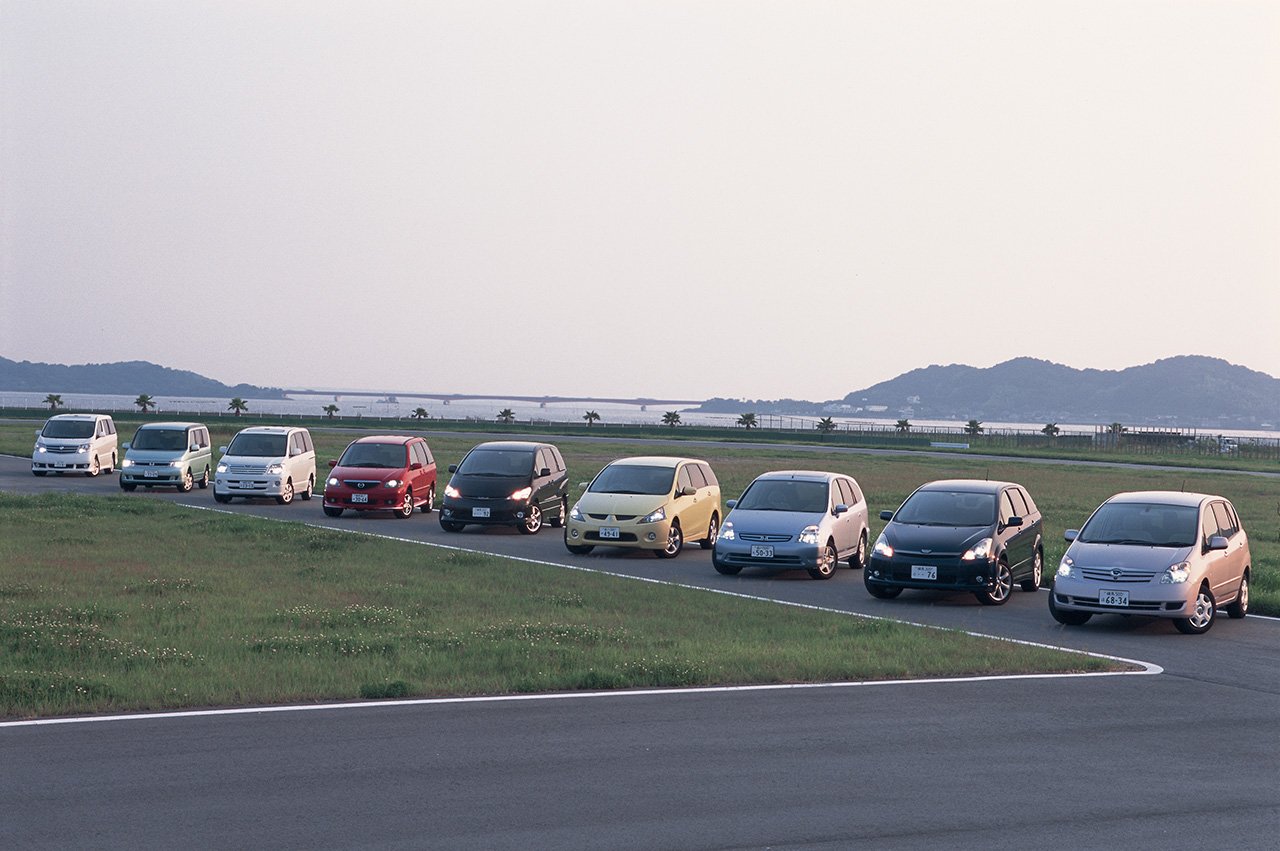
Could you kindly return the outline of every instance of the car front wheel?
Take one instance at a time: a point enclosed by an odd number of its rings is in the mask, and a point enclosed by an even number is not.
[[[195,483],[194,477],[189,467],[182,475],[178,486],[178,490],[183,493],[188,493],[193,490]]]
[[[535,504],[531,503],[526,513],[525,519],[518,527],[521,533],[532,535],[538,533],[542,527],[543,521],[541,509]]]
[[[340,507],[323,506],[324,515],[335,518],[343,515],[344,509]]]
[[[1009,598],[1012,588],[1012,575],[1007,563],[1002,560],[997,563],[996,574],[992,582],[984,589],[974,593],[978,600],[985,605],[1003,605]]]
[[[1211,628],[1216,611],[1216,605],[1212,594],[1206,586],[1201,586],[1193,602],[1190,617],[1174,619],[1175,627],[1184,634],[1203,634]]]
[[[406,489],[401,505],[396,508],[395,516],[400,519],[407,519],[412,517],[415,509],[412,491]]]
[[[829,541],[820,551],[816,567],[807,569],[809,574],[813,579],[830,579],[834,574],[838,559],[838,555],[833,543]]]
[[[669,529],[666,543],[662,549],[654,550],[655,555],[659,558],[673,558],[679,555],[683,548],[684,542],[683,535],[678,522],[673,521]]]
[[[1054,600],[1054,592],[1050,590],[1048,602],[1049,611],[1054,620],[1061,624],[1069,626],[1079,626],[1089,622],[1093,613],[1058,609]]]
[[[287,505],[293,502],[295,494],[293,482],[289,478],[282,489],[281,494],[276,497],[277,503],[281,505]]]

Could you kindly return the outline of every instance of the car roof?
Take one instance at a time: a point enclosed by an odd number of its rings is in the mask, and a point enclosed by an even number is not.
[[[920,486],[917,490],[947,490],[980,493],[998,493],[1001,489],[1011,486],[1020,486],[1013,482],[969,479],[950,479],[929,482]]]
[[[172,422],[161,422],[145,423],[139,426],[139,429],[185,429],[197,427],[203,427],[202,423],[170,421]]]
[[[482,449],[524,451],[532,452],[549,444],[525,441],[489,441],[477,445],[472,449]]]
[[[57,414],[48,419],[53,420],[96,420],[104,417],[109,418],[109,415],[89,413],[70,413],[68,414]]]
[[[778,471],[770,471],[760,474],[756,479],[796,479],[822,481],[830,481],[836,478],[850,478],[845,474],[823,471],[801,470],[782,470]]]
[[[299,427],[283,426],[253,426],[241,429],[239,433],[278,434],[285,434],[292,431],[298,431],[305,430]]]
[[[701,463],[707,463],[698,459],[670,456],[637,456],[633,457],[621,458],[610,462],[609,466],[617,464],[627,464],[635,466],[675,467],[682,463],[692,462]]]
[[[1145,503],[1185,506],[1197,506],[1207,499],[1225,499],[1219,496],[1193,492],[1163,491],[1136,491],[1119,493],[1109,498],[1106,502]]]
[[[365,444],[370,443],[399,444],[405,444],[419,437],[415,435],[368,435],[356,439],[353,443]]]

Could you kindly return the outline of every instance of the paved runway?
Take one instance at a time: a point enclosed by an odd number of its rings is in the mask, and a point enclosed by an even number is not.
[[[324,518],[317,501],[281,507],[266,501],[216,506],[209,491],[151,496],[189,505],[405,538],[1065,646],[1149,661],[1166,669],[1156,676],[879,685],[841,688],[582,697],[541,701],[497,701],[0,728],[0,834],[11,847],[377,847],[554,848],[923,847],[996,848],[1230,843],[1240,848],[1273,848],[1280,822],[1280,621],[1220,619],[1205,636],[1180,636],[1166,620],[1098,617],[1084,628],[1066,629],[1049,619],[1043,594],[1016,593],[1005,607],[982,607],[971,596],[908,592],[893,602],[869,598],[856,571],[841,570],[831,582],[811,582],[804,573],[719,575],[696,546],[670,562],[622,551],[571,557],[554,529],[533,537],[497,530],[444,534],[433,516]],[[0,490],[120,493],[114,477],[34,479],[25,460],[0,457]]]

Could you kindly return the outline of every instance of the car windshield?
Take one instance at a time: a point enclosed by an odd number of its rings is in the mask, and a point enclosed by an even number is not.
[[[141,428],[135,433],[131,448],[142,450],[185,451],[188,447],[186,429]]]
[[[1198,507],[1154,503],[1110,502],[1101,506],[1087,522],[1076,539],[1086,543],[1134,545],[1157,547],[1187,547],[1196,543],[1198,526]]]
[[[639,465],[611,464],[600,472],[587,490],[596,493],[631,494],[665,495],[671,493],[675,472],[675,467]]]
[[[286,436],[282,434],[240,433],[233,440],[228,448],[227,455],[236,456],[281,457],[286,455]]]
[[[784,511],[791,512],[820,513],[828,508],[828,488],[826,482],[765,479],[753,481],[735,507],[740,510]]]
[[[406,448],[404,444],[375,443],[352,443],[344,452],[339,461],[340,466],[351,467],[402,469],[406,466]]]
[[[527,477],[532,474],[534,453],[528,450],[475,449],[468,453],[459,466],[458,472],[466,475],[504,477]]]
[[[96,423],[92,420],[50,420],[45,425],[42,431],[42,436],[52,438],[89,438],[94,436],[96,429]]]
[[[994,494],[968,491],[920,490],[910,496],[893,517],[894,522],[916,525],[971,527],[992,525],[996,518],[996,499]]]

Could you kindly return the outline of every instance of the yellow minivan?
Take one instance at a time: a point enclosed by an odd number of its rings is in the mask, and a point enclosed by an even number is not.
[[[717,478],[706,461],[679,457],[647,456],[620,459],[609,464],[597,474],[568,515],[565,531],[565,545],[572,554],[587,554],[599,545],[636,548],[650,550],[659,558],[673,558],[681,552],[686,541],[697,541],[703,549],[711,549],[718,533],[721,517],[721,494]]]

